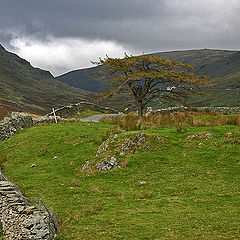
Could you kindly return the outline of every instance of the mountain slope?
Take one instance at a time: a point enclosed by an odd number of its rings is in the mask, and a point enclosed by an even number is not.
[[[96,73],[99,69],[99,67],[93,67],[84,69],[76,70],[75,70],[57,77],[57,79],[68,84],[69,85],[76,88],[80,88],[88,91],[95,92],[101,92],[107,89],[106,82],[104,81],[99,80],[98,78],[102,76],[100,73],[96,74]]]
[[[35,68],[30,65],[30,63],[14,54],[7,51],[0,44],[0,107],[13,110],[19,110],[37,113],[44,113],[49,111],[53,107],[57,107],[72,103],[74,103],[93,96],[94,95],[80,89],[75,89],[62,82],[58,81],[52,76],[50,72]]]
[[[191,104],[198,105],[203,105],[220,106],[226,105],[229,106],[239,106],[240,102],[238,99],[239,95],[240,77],[240,52],[236,51],[202,49],[200,50],[189,50],[181,51],[161,52],[149,54],[156,56],[160,56],[167,59],[171,59],[195,66],[197,76],[198,75],[207,75],[214,84],[213,88],[204,90],[204,95],[199,97],[197,96],[191,99]],[[94,92],[100,92],[106,89],[107,83],[103,80],[97,80],[95,75],[92,74],[98,70],[98,67],[85,69],[77,70],[64,74],[56,79],[67,83],[72,86]],[[229,88],[234,89],[233,98],[229,97],[230,92]]]
[[[177,51],[165,52],[153,53],[149,55],[160,56],[167,59],[172,59],[176,61],[179,61],[184,63],[193,65],[196,69],[198,73],[203,74],[200,70],[205,66],[210,66],[216,62],[214,61],[220,61],[225,58],[229,57],[238,52],[237,51],[215,50],[205,49],[200,50],[195,50]],[[94,74],[99,70],[98,67],[94,67],[90,68],[82,69],[72,71],[57,77],[57,79],[66,83],[71,86],[83,89],[94,92],[100,92],[107,87],[105,87],[106,82],[97,79],[98,75]],[[204,74],[207,74],[211,73],[211,68],[209,67],[209,71],[204,71]]]

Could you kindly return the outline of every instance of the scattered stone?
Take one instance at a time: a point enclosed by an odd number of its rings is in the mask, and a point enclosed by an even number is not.
[[[115,157],[111,157],[109,161],[108,158],[109,157],[105,157],[102,161],[97,163],[95,166],[96,169],[100,171],[105,171],[110,170],[114,168],[120,167],[118,163],[116,158]]]
[[[140,184],[146,184],[146,182],[144,181],[140,181]]]
[[[229,133],[226,133],[226,136],[229,137],[233,135],[230,131]]]
[[[89,168],[89,161],[86,161],[86,162],[82,168],[82,171],[84,171]]]
[[[73,144],[73,146],[77,146],[81,144],[81,143],[78,142],[78,143]]]
[[[209,140],[213,135],[212,133],[206,132],[199,132],[201,133],[197,133],[192,135],[187,136],[187,139],[196,139]]]
[[[57,156],[55,156],[54,155],[53,160],[57,159]]]
[[[32,168],[36,167],[37,165],[36,164],[32,164],[31,167]]]
[[[145,150],[149,148],[149,144],[148,146],[146,142],[146,137],[145,133],[138,133],[128,138],[126,138],[123,143],[118,150],[119,154],[120,152],[122,156],[123,155],[127,153],[135,153],[139,151],[140,149],[144,149]]]
[[[109,148],[109,145],[108,145],[110,141],[110,139],[108,139],[102,143],[98,149],[96,155],[96,157],[101,154],[105,153]]]
[[[114,141],[116,139],[120,136],[117,134],[115,134],[113,138]]]

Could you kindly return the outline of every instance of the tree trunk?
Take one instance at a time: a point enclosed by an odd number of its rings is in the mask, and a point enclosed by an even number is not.
[[[138,113],[138,117],[140,117],[138,118],[143,117],[143,106],[142,101],[137,101]]]

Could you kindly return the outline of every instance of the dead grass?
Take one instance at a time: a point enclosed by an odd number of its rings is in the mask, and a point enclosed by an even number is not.
[[[129,165],[129,155],[127,155],[125,159],[121,164],[122,167],[125,168]]]
[[[0,120],[1,120],[5,117],[7,116],[9,111],[2,108],[0,108]]]
[[[147,190],[142,192],[136,193],[136,199],[147,199],[152,197],[153,193],[152,191]]]
[[[122,191],[122,193],[118,195],[117,199],[119,200],[117,201],[124,201],[125,199],[125,195]]]
[[[225,115],[219,113],[199,112],[177,112],[175,113],[171,113],[166,115],[154,114],[139,119],[136,114],[130,114],[119,117],[118,118],[106,117],[102,119],[102,122],[113,124],[119,129],[123,130],[130,131],[142,130],[152,128],[161,128],[176,127],[178,132],[185,132],[185,128],[190,126],[195,127],[219,126],[226,125],[240,125],[240,115],[231,116]]]
[[[93,188],[92,186],[92,192],[97,193],[99,193],[100,192],[99,187],[94,186]]]

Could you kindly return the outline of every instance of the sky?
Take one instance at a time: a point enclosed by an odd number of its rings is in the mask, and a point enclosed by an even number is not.
[[[5,0],[0,0],[0,43],[8,50],[29,61],[33,66],[48,70],[55,76],[74,70],[93,66],[91,62],[107,56],[112,57],[123,57],[125,53],[135,55],[146,53],[175,50],[210,48],[215,49],[229,49],[240,50],[240,0],[120,0]]]

